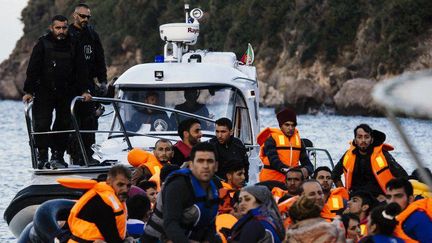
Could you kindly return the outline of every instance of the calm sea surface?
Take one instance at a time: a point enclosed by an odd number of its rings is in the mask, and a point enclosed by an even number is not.
[[[8,229],[6,223],[3,219],[3,214],[5,209],[16,193],[30,181],[30,176],[29,169],[31,166],[31,162],[22,103],[15,101],[0,101],[0,133],[2,137],[0,145],[0,161],[1,165],[0,176],[0,213],[1,217],[0,224],[0,242],[15,242],[14,238]],[[387,119],[356,116],[355,117],[333,116],[321,114],[317,115],[302,115],[298,117],[298,128],[302,137],[308,138],[313,141],[315,147],[327,148],[336,163],[348,147],[348,143],[353,137],[353,128],[361,123],[368,123],[375,129],[381,130],[387,134],[387,142],[393,145],[396,149],[392,153],[398,162],[402,164],[409,173],[414,169],[411,157],[407,150],[403,145],[395,130]],[[432,123],[428,121],[412,119],[400,119],[401,123],[419,154],[429,168],[432,164],[432,160],[429,154],[432,149]],[[261,110],[261,127],[274,126],[278,126],[273,109],[266,108]]]

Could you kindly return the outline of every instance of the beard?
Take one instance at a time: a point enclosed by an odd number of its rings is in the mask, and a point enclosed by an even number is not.
[[[64,34],[58,34],[55,38],[58,40],[62,40],[66,39],[66,35]]]

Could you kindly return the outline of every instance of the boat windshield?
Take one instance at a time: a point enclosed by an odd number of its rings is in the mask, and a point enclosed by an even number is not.
[[[121,99],[133,101],[191,113],[200,116],[216,120],[222,117],[233,118],[234,109],[234,105],[236,101],[235,89],[231,87],[209,87],[201,88],[164,88],[152,89],[125,88],[121,89]],[[152,132],[156,133],[173,131],[177,132],[178,124],[185,119],[191,118],[186,115],[160,109],[138,105],[121,103],[119,107],[122,120],[125,125],[126,131],[139,134]],[[201,123],[202,130],[214,131],[214,123],[203,119],[198,119]],[[119,123],[115,120],[114,130],[120,129]]]

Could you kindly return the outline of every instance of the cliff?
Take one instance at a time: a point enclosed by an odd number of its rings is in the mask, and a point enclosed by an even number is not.
[[[381,113],[370,97],[370,91],[374,84],[386,78],[408,71],[430,68],[432,64],[431,45],[432,2],[427,0],[391,0],[383,1],[361,0],[296,0],[291,1],[279,0],[270,1],[260,0],[236,2],[238,1],[188,1],[192,7],[201,7],[206,13],[202,20],[199,43],[196,48],[210,48],[214,50],[234,51],[239,58],[245,50],[248,42],[254,46],[256,63],[260,84],[262,105],[270,106],[292,105],[301,113],[318,111],[329,108],[340,114],[352,114],[375,115]],[[185,2],[149,0],[101,0],[86,1],[92,8],[92,23],[102,38],[106,53],[109,77],[117,76],[134,64],[152,61],[154,56],[161,53],[163,44],[159,37],[158,26],[163,23],[183,21],[182,7]],[[50,17],[55,14],[70,16],[77,1],[64,0],[30,0],[27,7],[22,11],[22,19],[25,25],[23,37],[18,41],[15,49],[9,58],[0,65],[0,98],[20,99],[27,65],[31,50],[38,36],[42,35],[49,23]]]

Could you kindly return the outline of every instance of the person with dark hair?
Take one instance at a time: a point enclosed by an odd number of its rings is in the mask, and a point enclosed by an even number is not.
[[[333,169],[332,176],[334,182],[338,187],[342,187],[341,175],[343,174],[345,178],[345,188],[349,191],[364,190],[370,192],[381,201],[385,201],[385,186],[387,182],[396,177],[407,177],[407,173],[396,161],[389,152],[394,149],[391,145],[384,143],[386,135],[380,131],[374,130],[367,124],[359,124],[354,130],[354,138],[349,149],[345,153]]]
[[[333,220],[336,214],[331,212],[329,208],[325,203],[324,198],[324,194],[322,188],[320,184],[317,180],[313,179],[308,179],[310,180],[306,180],[301,184],[299,192],[301,193],[297,196],[292,197],[278,204],[279,210],[283,216],[284,220],[284,226],[288,226],[292,224],[292,220],[289,214],[290,209],[295,202],[297,201],[300,196],[304,196],[314,201],[316,205],[320,208],[320,217],[328,221]]]
[[[170,161],[173,157],[173,146],[170,140],[164,139],[160,139],[155,143],[155,147],[152,153],[136,148],[132,149],[128,154],[128,162],[136,168],[133,173],[132,182],[134,185],[138,185],[140,181],[145,180],[150,180],[156,182],[157,185],[160,186],[159,175],[160,171],[165,165],[170,164]]]
[[[136,107],[136,111],[131,118],[131,119],[125,122],[125,126],[128,131],[138,132],[144,124],[145,127],[147,124],[149,131],[165,131],[169,130],[169,125],[170,121],[165,111],[150,108],[146,107]],[[151,105],[159,105],[159,93],[152,91],[148,91],[145,96],[144,103]]]
[[[143,181],[138,184],[138,187],[144,190],[148,198],[153,205],[154,203],[155,205],[158,192],[158,186],[156,182],[152,181]]]
[[[160,180],[162,186],[167,177],[173,172],[180,169],[180,167],[178,165],[168,164],[163,167],[162,168],[160,174]]]
[[[202,135],[201,128],[201,124],[199,120],[194,118],[190,118],[182,121],[178,127],[178,134],[181,140],[176,143],[173,147],[174,153],[171,163],[181,166],[183,163],[191,160],[190,155],[193,146],[200,142]]]
[[[398,222],[394,235],[408,242],[432,242],[432,199],[422,199],[414,201],[413,190],[412,184],[406,178],[397,178],[389,181],[386,186],[386,193],[387,203],[397,203],[400,207],[402,211],[396,218]]]
[[[130,169],[123,165],[115,165],[109,170],[106,182],[98,182],[79,199],[71,210],[68,220],[68,224],[71,232],[71,242],[85,242],[98,240],[102,240],[108,242],[118,243],[123,242],[126,238],[126,231],[127,211],[125,202],[128,197],[128,192],[131,186],[131,173]]]
[[[245,182],[245,170],[244,165],[242,161],[234,160],[229,160],[229,166],[227,169],[226,175],[227,181],[221,181],[222,186],[219,190],[219,199],[220,197],[219,212],[220,214],[225,213],[230,213],[233,208],[233,201],[232,199],[235,192],[239,190],[244,186]]]
[[[313,171],[313,166],[309,159],[305,149],[305,147],[296,128],[297,124],[297,119],[295,111],[289,108],[287,108],[277,113],[277,118],[280,128],[265,128],[257,137],[257,143],[261,146],[260,153],[260,157],[265,167],[261,171],[259,177],[259,181],[272,180],[276,180],[285,183],[286,178],[286,174],[290,168],[299,166],[301,164],[304,176],[307,178]]]
[[[341,214],[341,220],[344,226],[345,230],[345,235],[347,240],[351,240],[352,242],[353,243],[357,243],[360,238],[360,221],[359,217],[355,214],[351,213]]]
[[[217,162],[215,158],[215,151],[214,146],[208,143],[198,143],[192,149],[190,154],[191,162],[188,168],[178,170],[171,173],[165,181],[160,194],[157,199],[156,205],[154,212],[145,228],[145,233],[142,238],[142,242],[157,242],[158,239],[162,241],[185,242],[195,241],[200,242],[219,242],[220,238],[216,232],[215,221],[218,209],[218,190],[212,179],[217,169]]]
[[[143,195],[138,194],[128,199],[126,203],[128,211],[127,230],[128,235],[135,239],[140,238],[144,231],[145,222],[147,222],[149,215],[151,211],[151,204],[149,198]]]
[[[231,238],[230,242],[248,243],[251,242],[283,242],[285,231],[282,220],[275,202],[270,192],[266,186],[247,186],[240,191],[239,198],[239,210],[242,216],[232,228]]]
[[[335,220],[331,223],[320,217],[321,211],[320,206],[316,204],[315,200],[303,194],[292,206],[290,209],[289,214],[294,223],[288,228],[286,236],[286,242],[290,243],[309,242],[330,242],[345,243],[344,231],[339,221]]]
[[[406,242],[400,238],[393,236],[393,233],[398,223],[396,219],[396,215],[400,213],[401,209],[397,203],[389,203],[391,204],[381,206],[374,208],[368,218],[368,222],[367,227],[368,235],[360,240],[360,243],[401,243]]]
[[[241,140],[233,136],[232,123],[230,119],[224,117],[219,119],[215,122],[216,124],[216,136],[208,141],[215,146],[216,150],[216,158],[218,162],[219,166],[218,170],[216,174],[219,177],[223,179],[228,179],[225,177],[229,164],[229,160],[236,160],[241,161],[244,165],[246,176],[246,181],[248,181],[248,176],[249,162],[246,148]]]
[[[77,56],[77,74],[80,85],[80,89],[76,91],[76,95],[81,95],[85,103],[77,103],[76,110],[77,117],[80,130],[98,130],[98,115],[101,104],[91,101],[92,96],[106,96],[108,90],[107,85],[107,71],[105,61],[104,50],[98,34],[89,23],[91,17],[91,12],[90,8],[87,4],[81,3],[75,6],[73,14],[74,22],[69,25],[70,35],[76,40]],[[84,133],[81,135],[84,143],[85,153],[89,159],[91,164],[97,164],[100,162],[92,158],[94,152],[90,146],[95,143],[95,133]],[[77,141],[74,141],[69,148],[71,152],[71,157],[74,164],[84,165],[84,161]],[[94,83],[97,78],[98,84]]]
[[[333,181],[331,175],[331,171],[329,167],[325,166],[321,166],[316,168],[314,172],[312,177],[318,181],[321,185],[322,189],[324,193],[324,199],[331,212],[335,213],[340,214],[345,210],[349,196],[348,192],[345,188],[341,187],[336,188],[332,189],[333,185]]]
[[[409,177],[409,180],[412,185],[414,190],[413,191],[414,199],[417,200],[425,198],[432,198],[432,193],[422,177],[421,178],[419,170],[417,167],[411,174]],[[432,174],[429,168],[424,167],[425,170],[428,177],[432,179]]]
[[[70,102],[74,93],[70,91],[79,88],[76,77],[75,49],[74,42],[68,33],[68,19],[61,15],[57,15],[52,18],[48,33],[41,37],[33,48],[27,69],[23,90],[25,94],[22,99],[25,103],[33,101],[32,115],[35,132],[63,131],[70,129]],[[59,133],[50,135],[44,134],[35,135],[35,147],[37,150],[37,168],[40,169],[53,167],[54,168],[63,168],[68,166],[63,157],[67,146],[68,133]],[[48,148],[51,148],[51,161],[48,163]],[[52,128],[53,111],[55,111],[55,119]]]
[[[350,195],[350,199],[348,202],[348,206],[344,212],[345,213],[352,213],[358,216],[360,220],[360,235],[364,237],[367,233],[366,225],[368,221],[368,216],[370,212],[378,203],[378,201],[374,198],[372,194],[366,191],[359,190],[359,191],[352,192]]]
[[[194,89],[188,89],[183,92],[185,93],[184,94],[185,102],[177,105],[174,108],[174,109],[186,112],[205,117],[210,117],[209,111],[205,105],[198,102],[198,99],[200,95],[200,90]],[[171,116],[171,120],[173,124],[178,124],[182,122],[183,120],[191,118],[186,116],[173,113]],[[201,125],[202,125],[202,129],[207,130],[211,130],[209,129],[214,127],[213,126],[204,121],[200,121]]]
[[[284,187],[276,185],[272,188],[270,189],[274,198],[277,203],[281,203],[291,198],[299,195],[300,193],[300,187],[304,180],[303,172],[300,167],[293,167],[295,168],[290,168],[288,172],[286,174],[286,181]],[[278,181],[265,181],[259,183],[273,182],[277,182],[281,183]]]

